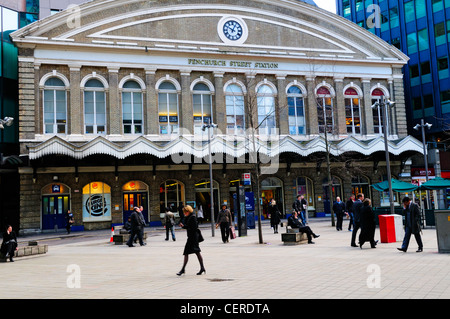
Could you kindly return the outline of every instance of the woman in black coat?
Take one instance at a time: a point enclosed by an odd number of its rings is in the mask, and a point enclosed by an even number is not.
[[[0,251],[7,259],[9,256],[10,262],[14,262],[13,258],[18,245],[17,244],[17,239],[15,234],[12,230],[12,226],[8,225],[6,230],[3,234],[3,241],[1,245]]]
[[[375,221],[375,215],[371,206],[371,202],[368,198],[364,200],[362,207],[360,211],[360,226],[361,230],[359,238],[359,245],[362,250],[363,244],[367,241],[369,241],[371,245],[371,248],[376,248],[376,243],[374,239],[376,226]]]
[[[273,199],[272,199],[269,204],[268,209],[269,207],[269,211],[271,223],[271,227],[273,227],[274,231],[274,233],[278,233],[278,226],[281,221],[281,215],[275,200]]]
[[[182,228],[187,229],[187,241],[183,252],[184,258],[184,262],[181,270],[177,273],[178,277],[185,273],[185,268],[187,264],[189,258],[189,254],[196,254],[200,264],[201,268],[197,275],[201,275],[202,273],[206,273],[203,263],[203,259],[201,254],[201,250],[199,246],[198,229],[198,224],[196,216],[193,214],[193,210],[191,206],[188,205],[183,208],[183,213],[185,217],[184,224],[180,224]]]

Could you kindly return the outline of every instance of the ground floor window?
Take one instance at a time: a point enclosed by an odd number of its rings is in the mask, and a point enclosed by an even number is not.
[[[110,221],[111,219],[111,187],[105,183],[99,182],[93,182],[84,186],[82,194],[82,200],[83,222]]]

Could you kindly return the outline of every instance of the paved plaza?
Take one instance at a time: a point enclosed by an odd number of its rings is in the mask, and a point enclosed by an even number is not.
[[[319,236],[311,246],[305,243],[294,246],[284,246],[281,241],[282,227],[279,234],[274,234],[268,223],[263,222],[263,234],[264,244],[259,244],[257,229],[249,229],[247,237],[239,237],[226,244],[221,243],[220,230],[216,229],[212,238],[210,225],[201,225],[205,240],[201,245],[207,275],[197,276],[199,265],[195,255],[190,256],[185,275],[180,277],[176,275],[182,265],[186,231],[181,229],[176,230],[177,241],[165,241],[165,231],[161,228],[146,228],[149,235],[146,246],[129,247],[110,243],[110,231],[97,231],[74,233],[70,236],[63,233],[34,235],[20,238],[23,243],[33,238],[49,245],[49,252],[44,255],[16,258],[14,263],[0,263],[0,278],[3,287],[0,291],[1,299],[106,299],[110,298],[131,299],[141,298],[160,299],[177,299],[181,298],[200,299],[349,299],[401,299],[405,298],[430,299],[450,299],[450,254],[438,254],[436,229],[429,227],[423,230],[424,252],[416,253],[417,246],[413,237],[407,253],[399,252],[400,243],[380,243],[372,250],[367,242],[363,249],[350,247],[351,232],[346,230],[338,232],[327,219],[311,219],[310,226]],[[381,236],[377,227],[376,240]],[[344,229],[348,226],[345,220]]]

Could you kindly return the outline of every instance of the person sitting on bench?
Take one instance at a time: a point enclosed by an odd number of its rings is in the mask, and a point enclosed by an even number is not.
[[[314,244],[313,240],[312,242],[312,237],[317,239],[320,235],[315,234],[311,229],[309,226],[305,226],[299,221],[297,212],[293,211],[292,215],[288,218],[288,225],[292,228],[298,228],[300,233],[301,232],[306,233],[308,240],[308,244]]]

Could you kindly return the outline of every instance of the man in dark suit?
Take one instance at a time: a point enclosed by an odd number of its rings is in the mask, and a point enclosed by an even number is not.
[[[337,231],[342,231],[343,218],[345,213],[345,205],[340,199],[340,197],[336,197],[336,201],[333,205],[333,210],[336,216],[337,221],[336,226]]]
[[[130,247],[134,247],[133,242],[135,236],[136,234],[139,241],[139,244],[142,246],[146,245],[143,241],[143,231],[145,224],[145,220],[143,216],[138,207],[135,207],[133,212],[130,217],[131,217],[131,231],[129,239],[126,244]]]
[[[404,197],[402,201],[403,205],[403,210],[405,217],[405,234],[403,242],[401,248],[396,248],[399,250],[405,252],[407,251],[411,235],[414,234],[416,241],[418,245],[418,249],[416,252],[423,252],[423,245],[420,234],[421,230],[420,221],[421,221],[420,210],[417,204],[413,203],[409,197]]]
[[[353,209],[354,219],[353,217],[354,228],[352,233],[351,244],[352,247],[358,247],[360,246],[356,245],[356,240],[357,232],[360,228],[360,211],[362,207],[364,198],[364,194],[360,193],[359,193],[355,202],[354,201]]]

